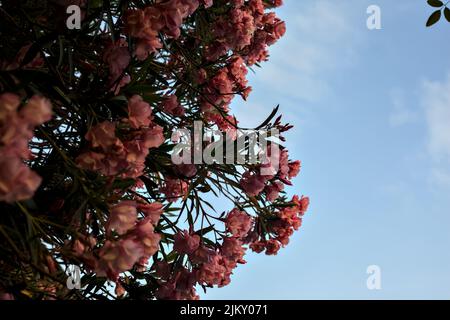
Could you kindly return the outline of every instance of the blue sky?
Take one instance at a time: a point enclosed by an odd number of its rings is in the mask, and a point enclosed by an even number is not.
[[[287,35],[272,48],[270,61],[249,78],[254,90],[248,102],[235,101],[233,110],[244,127],[259,124],[278,103],[286,119],[295,126],[288,136],[288,145],[292,159],[302,159],[303,169],[290,191],[311,197],[311,205],[300,231],[292,237],[291,244],[274,257],[248,253],[246,264],[236,270],[228,287],[209,290],[203,299],[450,299],[450,40],[450,24],[443,21],[429,30],[424,25],[432,10],[424,0],[302,0],[287,0],[277,14],[287,22]],[[371,3],[381,7],[382,30],[369,31],[366,26],[367,8]],[[368,290],[366,286],[368,265],[378,265],[381,269],[381,290]]]

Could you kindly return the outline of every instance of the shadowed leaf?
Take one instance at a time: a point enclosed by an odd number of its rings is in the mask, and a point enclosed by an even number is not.
[[[446,7],[444,10],[444,15],[447,21],[450,22],[450,9]]]
[[[435,7],[442,7],[444,5],[442,1],[438,0],[429,0],[427,1],[430,6]]]
[[[440,20],[441,16],[441,10],[436,10],[438,11],[433,12],[429,18],[426,24],[427,27],[429,27],[433,25]]]

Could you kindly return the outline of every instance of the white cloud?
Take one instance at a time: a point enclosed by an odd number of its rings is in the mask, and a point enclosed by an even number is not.
[[[425,111],[426,120],[428,129],[428,150],[434,165],[432,171],[433,181],[443,184],[450,185],[450,72],[444,82],[432,81],[424,81],[423,86],[423,104]]]
[[[237,98],[233,104],[232,110],[243,126],[250,127],[261,123],[278,103],[281,107],[280,112],[299,130],[303,121],[311,124],[317,122],[313,105],[319,106],[318,101],[327,96],[334,98],[334,91],[329,78],[345,71],[345,67],[354,66],[357,59],[356,49],[361,41],[361,30],[365,29],[364,10],[358,10],[356,5],[361,0],[351,0],[337,3],[333,0],[315,0],[306,2],[296,1],[286,1],[279,15],[287,23],[287,33],[281,40],[269,49],[270,56],[268,62],[262,64],[262,68],[255,68],[256,75],[249,74],[250,85],[254,87],[254,91],[250,95],[248,102],[244,104]],[[361,24],[359,29],[357,25],[358,20]]]
[[[263,64],[262,70],[257,70],[256,80],[269,84],[274,93],[287,95],[291,98],[302,99],[309,102],[315,102],[332,91],[327,80],[330,73],[339,71],[343,68],[354,64],[356,57],[354,49],[360,38],[359,29],[353,25],[355,11],[353,1],[347,1],[343,3],[337,3],[331,0],[320,0],[305,4],[301,4],[296,1],[287,2],[285,6],[288,14],[280,14],[287,24],[287,32],[284,38],[270,49],[271,58],[268,63]]]

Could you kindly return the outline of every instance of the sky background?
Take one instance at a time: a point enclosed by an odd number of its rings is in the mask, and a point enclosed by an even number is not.
[[[210,289],[204,299],[450,299],[450,40],[450,24],[443,20],[432,28],[425,28],[425,22],[433,10],[424,0],[286,0],[278,15],[287,22],[287,35],[270,49],[271,59],[248,78],[254,90],[247,104],[236,99],[233,110],[243,127],[260,124],[276,105],[280,104],[285,119],[296,126],[287,136],[291,158],[302,160],[303,170],[288,193],[308,195],[312,201],[302,227],[292,238],[290,244],[275,257],[247,253],[247,264],[236,268],[230,286],[218,289]],[[369,31],[366,26],[367,8],[371,3],[381,7],[382,30]],[[367,290],[368,265],[378,265],[381,269],[381,290]]]

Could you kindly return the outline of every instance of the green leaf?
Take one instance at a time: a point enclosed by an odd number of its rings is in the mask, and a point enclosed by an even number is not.
[[[436,10],[436,11],[432,13],[428,20],[426,24],[427,27],[429,27],[433,25],[440,20],[441,16],[441,10]]]
[[[427,1],[430,6],[435,7],[439,7],[439,8],[443,6],[444,5],[442,1],[438,0],[429,0]]]
[[[203,236],[202,240],[204,243],[210,246],[214,246],[217,244],[215,243],[209,239],[204,237]]]
[[[214,230],[214,225],[211,225],[207,227],[200,230],[195,233],[198,235],[203,236],[210,232]]]
[[[444,10],[444,15],[447,21],[450,22],[450,9],[446,7]]]
[[[126,189],[134,185],[137,182],[133,179],[116,179],[113,184],[113,188],[116,189]]]
[[[277,105],[277,107],[273,109],[271,113],[267,119],[260,125],[256,128],[254,129],[257,130],[258,130],[264,127],[270,123],[270,122],[275,116],[278,112],[279,108],[279,105]]]

